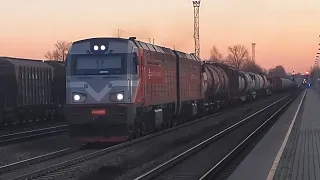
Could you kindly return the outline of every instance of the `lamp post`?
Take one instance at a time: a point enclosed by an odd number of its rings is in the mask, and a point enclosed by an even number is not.
[[[199,22],[200,20],[199,15],[200,5],[201,1],[199,0],[193,0],[195,1],[191,1],[193,2],[194,14],[194,34],[195,48],[195,52],[196,56],[200,57],[200,40],[199,35],[200,31],[199,30]]]

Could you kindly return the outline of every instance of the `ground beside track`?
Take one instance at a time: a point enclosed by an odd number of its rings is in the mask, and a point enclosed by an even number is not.
[[[122,175],[126,175],[126,177],[134,176],[140,173],[143,169],[148,168],[160,163],[169,158],[172,157],[189,148],[217,132],[247,116],[264,107],[268,104],[277,100],[284,96],[284,94],[280,95],[279,94],[273,96],[268,99],[267,98],[252,102],[241,107],[238,107],[229,112],[220,115],[215,117],[190,126],[180,130],[180,129],[170,133],[164,134],[160,136],[138,144],[134,147],[123,148],[115,152],[111,152],[96,159],[82,164],[83,165],[76,165],[76,168],[70,167],[71,171],[65,170],[61,173],[58,172],[53,174],[59,174],[55,179],[73,179],[85,176],[83,179],[113,179]],[[96,173],[89,174],[94,171]]]
[[[320,95],[312,88],[308,88],[304,101],[296,117],[292,121],[292,125],[287,131],[287,135],[282,145],[283,148],[279,149],[278,155],[275,159],[267,179],[268,180],[274,179],[275,180],[280,180],[284,179],[297,180],[303,179],[304,180],[320,180],[320,140],[319,136],[320,124],[320,113],[319,109],[320,105]]]
[[[13,144],[0,147],[0,166],[31,158],[52,152],[67,148],[73,148],[78,147],[81,145],[69,138],[67,133],[63,133],[61,134],[33,140],[29,140],[29,141],[17,144]]]
[[[248,119],[246,119],[245,123],[224,134],[221,138],[217,138],[201,148],[197,152],[193,153],[169,168],[164,171],[157,174],[153,174],[152,180],[176,179],[187,180],[193,180],[201,178],[205,174],[207,173],[209,169],[215,166],[235,148],[245,139],[260,126],[265,122],[277,111],[293,97],[289,97],[273,105],[256,115]],[[218,166],[222,168],[221,164],[225,164],[227,163],[222,163]],[[236,157],[240,153],[235,153]],[[217,173],[217,168],[213,171]],[[260,134],[260,130],[257,135]]]
[[[21,132],[46,128],[57,126],[66,125],[66,122],[58,120],[50,120],[46,121],[33,123],[27,123],[23,124],[15,125],[8,127],[4,127],[1,129],[0,130],[0,136],[3,135],[8,134]]]
[[[248,180],[263,180],[267,178],[270,169],[277,154],[283,140],[287,132],[285,129],[288,129],[291,123],[291,121],[303,96],[303,91],[277,119],[274,124],[271,123],[267,128],[246,147],[243,151],[238,154],[237,158],[233,159],[216,177],[220,180],[226,179],[231,180],[237,180],[241,179]]]

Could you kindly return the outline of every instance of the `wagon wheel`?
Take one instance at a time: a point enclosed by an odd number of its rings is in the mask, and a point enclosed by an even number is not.
[[[170,119],[170,127],[174,127],[175,125],[175,121],[172,119]]]
[[[147,134],[147,125],[144,123],[142,123],[141,126],[141,131],[140,129],[141,134],[140,132],[141,136],[143,136]]]
[[[140,138],[141,136],[141,128],[138,126],[134,126],[132,135],[134,140],[134,138]]]
[[[5,117],[3,113],[4,112],[0,110],[0,127],[3,127],[5,123],[5,121],[4,117]]]

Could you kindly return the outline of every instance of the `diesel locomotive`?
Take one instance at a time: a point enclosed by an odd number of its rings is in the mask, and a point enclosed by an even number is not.
[[[197,56],[168,48],[139,41],[132,37],[128,39],[118,38],[93,38],[80,40],[73,43],[68,53],[66,63],[66,103],[64,107],[64,115],[68,123],[68,130],[69,136],[85,143],[98,142],[120,142],[139,137],[152,132],[176,125],[212,112],[225,106],[254,99],[261,95],[270,95],[273,90],[279,88],[283,90],[290,88],[293,84],[290,80],[286,81],[278,77],[268,78],[261,74],[250,73],[241,71],[223,64],[204,62]],[[288,84],[281,82],[289,82]]]

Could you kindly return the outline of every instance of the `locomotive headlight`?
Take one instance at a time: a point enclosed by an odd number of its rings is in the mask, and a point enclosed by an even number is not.
[[[123,98],[123,94],[119,93],[118,95],[117,93],[117,98],[118,100],[122,100]]]
[[[93,47],[95,51],[96,51],[100,48],[96,45]]]
[[[74,95],[74,100],[77,101],[79,101],[81,96],[77,94]]]
[[[78,93],[73,93],[73,102],[85,102],[87,98],[86,94]]]
[[[124,93],[122,92],[116,92],[114,93],[110,93],[109,98],[111,101],[116,101],[114,102],[119,101],[123,101],[124,97]]]
[[[100,48],[102,49],[100,50],[105,50],[107,48],[103,45],[102,44]]]

